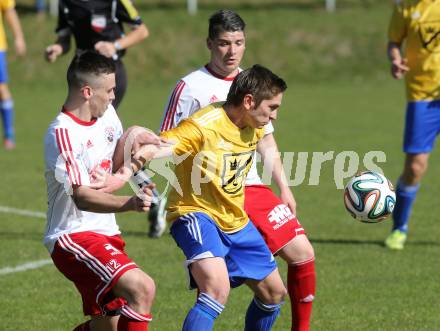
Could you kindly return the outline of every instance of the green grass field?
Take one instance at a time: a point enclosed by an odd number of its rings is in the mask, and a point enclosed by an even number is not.
[[[208,61],[208,53],[204,46],[207,19],[214,10],[225,6],[236,8],[248,24],[248,41],[244,67],[257,62],[266,65],[285,78],[289,84],[276,127],[276,136],[282,152],[309,152],[309,161],[304,183],[292,188],[298,203],[298,216],[308,232],[316,251],[317,291],[312,320],[312,329],[322,331],[403,331],[440,330],[438,264],[440,255],[438,203],[440,167],[439,153],[434,153],[413,212],[409,240],[404,251],[396,253],[385,250],[382,243],[391,226],[390,220],[374,225],[362,224],[353,220],[344,209],[342,195],[334,181],[334,159],[323,164],[318,185],[309,185],[311,156],[313,152],[329,152],[356,151],[360,157],[359,170],[363,169],[362,158],[369,151],[384,151],[388,159],[379,165],[393,182],[401,171],[403,159],[401,148],[404,100],[403,83],[394,81],[389,77],[385,56],[386,30],[390,7],[380,1],[339,1],[340,9],[334,14],[325,13],[320,1],[278,1],[273,6],[263,1],[249,0],[238,6],[232,1],[201,1],[201,10],[195,17],[187,16],[183,2],[174,1],[138,2],[144,19],[151,31],[151,38],[129,52],[125,59],[130,74],[129,89],[120,111],[124,125],[141,124],[156,130],[169,92],[178,78]],[[17,114],[17,149],[11,152],[0,151],[0,206],[45,212],[46,206],[42,140],[49,122],[58,112],[65,96],[65,71],[70,55],[53,65],[44,64],[41,50],[53,40],[54,18],[39,23],[25,8],[32,1],[23,1],[22,18],[30,52],[23,62],[10,53],[10,73]],[[71,330],[83,320],[79,296],[73,286],[51,265],[22,272],[3,274],[3,269],[50,258],[41,241],[45,223],[45,219],[0,212],[0,330]],[[184,317],[194,302],[194,293],[187,291],[182,255],[168,234],[159,240],[152,240],[146,236],[148,226],[145,215],[129,213],[118,215],[129,255],[157,281],[157,296],[153,310],[154,320],[150,325],[151,330],[179,330]],[[226,309],[216,323],[215,330],[242,330],[246,308],[251,298],[251,291],[243,287],[232,291]],[[273,330],[290,330],[290,309],[287,301]],[[285,265],[280,261],[280,268],[285,275]]]

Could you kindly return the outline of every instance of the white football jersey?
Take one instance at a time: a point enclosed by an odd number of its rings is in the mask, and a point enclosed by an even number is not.
[[[221,77],[215,73],[206,66],[204,66],[181,79],[177,84],[170,96],[165,111],[159,131],[165,131],[174,128],[182,120],[187,118],[200,109],[205,107],[212,103],[225,101],[234,77],[228,78]],[[253,162],[252,166],[246,178],[245,185],[254,185],[263,184],[258,174],[256,162]],[[266,134],[272,133],[275,130],[270,122],[265,127]]]
[[[49,251],[52,252],[55,242],[61,234],[90,231],[106,235],[115,235],[120,233],[113,213],[97,213],[82,211],[77,208],[72,197],[72,185],[90,185],[90,175],[92,171],[99,167],[110,173],[112,172],[112,158],[118,140],[121,136],[123,131],[121,123],[114,109],[110,104],[102,117],[86,122],[79,119],[70,113],[63,110],[49,126],[44,140],[45,152],[45,175],[47,186],[48,201],[47,224],[44,239],[44,243]]]

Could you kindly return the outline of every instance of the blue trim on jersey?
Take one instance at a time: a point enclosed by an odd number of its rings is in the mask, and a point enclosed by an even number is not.
[[[0,83],[7,83],[8,81],[7,59],[6,53],[5,51],[0,51]]]
[[[196,212],[187,214],[177,219],[171,227],[170,232],[178,246],[182,249],[186,257],[188,265],[199,259],[214,257],[221,257],[225,260],[230,280],[231,287],[236,287],[241,285],[245,279],[264,280],[277,266],[272,254],[268,248],[261,235],[250,220],[247,225],[240,231],[228,234],[220,230],[214,221],[205,213]],[[197,286],[191,276],[190,284],[193,289]]]
[[[433,150],[436,138],[440,131],[440,100],[436,100],[432,101],[419,101],[409,102],[407,105],[403,148],[404,152],[413,154],[430,152]]]

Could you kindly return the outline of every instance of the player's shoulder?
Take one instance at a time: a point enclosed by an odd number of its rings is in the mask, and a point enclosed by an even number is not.
[[[71,129],[73,125],[73,123],[69,116],[68,116],[63,112],[61,112],[57,114],[57,115],[52,121],[49,125],[48,130],[48,132],[51,132],[61,128],[67,129]]]
[[[184,83],[190,87],[199,86],[201,82],[205,82],[210,79],[213,79],[213,77],[206,68],[205,66],[202,67],[188,74],[181,79]]]
[[[203,108],[191,116],[190,119],[200,127],[208,127],[214,125],[216,125],[224,119],[225,113],[221,105],[222,104],[212,104],[208,106]]]
[[[3,10],[6,9],[14,8],[15,6],[15,1],[13,0],[0,0],[1,7]]]
[[[72,122],[68,116],[61,112],[55,117],[55,118],[49,125],[46,133],[44,141],[46,149],[50,147],[52,149],[58,150],[59,146],[71,146],[73,142],[71,138],[77,136],[74,126]]]
[[[109,105],[106,110],[102,118],[104,118],[119,121],[119,116],[118,116],[116,111],[112,104],[109,104]]]

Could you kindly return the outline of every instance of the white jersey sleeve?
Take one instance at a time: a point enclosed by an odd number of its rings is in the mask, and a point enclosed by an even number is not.
[[[53,169],[56,178],[58,182],[62,183],[67,194],[71,194],[73,185],[79,186],[84,185],[89,185],[90,183],[88,171],[83,159],[80,157],[82,154],[82,149],[80,144],[76,143],[76,141],[71,139],[71,133],[68,128],[62,127],[55,127],[53,131],[51,132],[49,144],[53,144],[53,150],[58,152],[58,155],[52,154],[52,158],[49,160],[48,169]]]
[[[184,80],[180,80],[175,87],[170,96],[166,108],[165,106],[165,111],[160,128],[160,132],[164,131],[169,130],[177,126],[180,121],[187,118],[195,112],[200,109],[200,105],[198,101],[192,95],[190,87]]]

